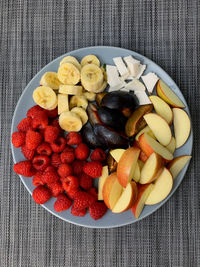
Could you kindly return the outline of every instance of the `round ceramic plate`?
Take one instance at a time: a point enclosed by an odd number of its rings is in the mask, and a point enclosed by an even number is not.
[[[13,116],[11,134],[17,130],[17,125],[26,115],[27,110],[34,105],[32,97],[33,90],[38,87],[41,76],[48,71],[57,71],[60,62],[62,58],[68,55],[74,56],[80,61],[85,55],[94,54],[99,58],[102,64],[109,64],[114,65],[112,58],[117,57],[124,57],[130,55],[147,65],[145,73],[152,72],[156,73],[160,78],[166,82],[169,86],[180,98],[186,106],[185,110],[190,116],[187,104],[181,92],[175,83],[163,69],[147,58],[139,54],[129,50],[115,47],[97,46],[99,47],[92,47],[84,48],[70,52],[52,61],[41,70],[35,76],[29,83],[24,90],[18,102]],[[53,206],[56,198],[52,198],[42,206],[56,216],[68,222],[82,226],[96,228],[109,228],[122,226],[136,222],[148,216],[154,212],[168,200],[177,189],[183,179],[189,164],[187,164],[175,180],[172,191],[166,199],[159,204],[145,207],[138,220],[135,218],[130,210],[119,214],[115,214],[108,210],[105,216],[99,220],[95,221],[90,217],[88,212],[85,217],[78,217],[71,215],[70,210],[59,213],[55,212]],[[175,157],[186,154],[190,155],[192,151],[193,139],[193,133],[192,130],[190,136],[186,143],[180,148],[176,150]],[[20,150],[15,148],[12,145],[12,152],[15,163],[24,160],[24,158]],[[32,179],[20,176],[20,178],[31,195],[34,188],[32,184]]]

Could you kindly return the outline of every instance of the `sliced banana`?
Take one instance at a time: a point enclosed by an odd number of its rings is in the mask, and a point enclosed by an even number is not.
[[[86,90],[90,92],[94,92],[96,93],[102,85],[104,80],[103,74],[101,68],[94,64],[90,64],[83,66],[83,68],[81,70],[81,82],[83,86]]]
[[[69,107],[68,96],[67,94],[58,94],[58,114],[60,114],[66,111],[69,111]]]
[[[57,103],[57,98],[55,93],[53,89],[49,87],[45,86],[40,86],[36,88],[33,93],[33,99],[37,105],[38,104],[41,107],[45,109],[53,109],[53,108]]]
[[[58,98],[56,94],[56,101],[54,105],[49,108],[45,108],[48,110],[52,110],[55,109],[58,105]]]
[[[107,86],[107,81],[104,81],[102,85],[96,92],[96,93],[100,93],[104,91]]]
[[[58,79],[64,84],[73,85],[77,84],[80,80],[80,72],[78,68],[73,64],[69,62],[65,62],[59,67],[58,72]]]
[[[80,70],[81,70],[81,66],[77,59],[75,57],[71,56],[66,56],[68,57],[63,58],[60,63],[60,67],[63,63],[69,62],[73,64]]]
[[[80,117],[75,113],[70,111],[68,111],[61,113],[61,115],[59,117],[59,121],[60,127],[64,130],[68,132],[74,131],[77,132],[81,130],[82,126],[82,122]]]
[[[81,107],[85,109],[86,110],[88,105],[88,101],[85,96],[79,96],[75,95],[77,96],[73,96],[70,98],[70,102],[69,107],[70,105],[70,110],[74,107]]]
[[[98,58],[94,55],[88,55],[84,57],[81,61],[81,66],[83,67],[85,65],[90,64],[94,64],[98,66],[98,67],[100,66],[100,62]]]
[[[85,110],[86,109],[84,109],[80,107],[75,107],[71,109],[71,112],[73,112],[77,114],[81,119],[83,125],[87,123],[88,119],[88,116]]]
[[[40,84],[41,85],[46,86],[51,88],[55,90],[58,90],[60,85],[62,84],[59,80],[56,72],[47,72],[41,77]]]
[[[86,98],[88,101],[94,101],[96,97],[96,94],[92,92],[84,92],[83,94]]]
[[[61,85],[59,88],[59,93],[61,93],[71,95],[82,95],[83,88],[82,86],[66,85]]]

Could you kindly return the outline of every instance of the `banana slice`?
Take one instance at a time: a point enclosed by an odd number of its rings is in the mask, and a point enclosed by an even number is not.
[[[102,85],[103,83],[104,78],[103,75],[101,68],[94,64],[90,64],[83,66],[83,68],[81,70],[81,82],[83,86],[86,90],[90,92],[94,92],[96,93]]]
[[[59,121],[60,127],[64,130],[68,132],[74,131],[77,132],[81,130],[82,126],[82,122],[80,117],[75,113],[70,111],[68,111],[61,113],[61,115],[59,117]]]
[[[98,67],[100,66],[100,62],[98,58],[94,55],[88,55],[84,57],[81,61],[81,66],[83,67],[85,65],[90,64],[94,64],[98,66]]]
[[[70,105],[69,103],[70,109],[70,110],[74,107],[81,107],[85,109],[86,111],[88,104],[88,102],[85,96],[72,96],[70,99]]]
[[[77,114],[81,119],[83,125],[87,123],[88,119],[88,116],[85,110],[86,109],[84,109],[80,107],[75,107],[71,109],[71,112],[73,112]]]
[[[73,85],[77,84],[80,80],[80,72],[78,68],[73,64],[69,62],[65,62],[59,67],[58,72],[58,79],[64,84]]]
[[[81,66],[77,59],[75,57],[71,56],[66,56],[68,57],[63,58],[60,63],[60,67],[63,63],[69,62],[73,64],[80,70],[81,70]]]
[[[51,88],[55,90],[58,90],[60,85],[62,84],[59,80],[56,72],[47,72],[41,77],[40,84],[41,85],[46,86]]]
[[[56,94],[56,100],[55,104],[51,107],[47,109],[46,107],[47,110],[51,110],[55,109],[58,105],[58,98]]]
[[[53,109],[53,108],[57,103],[57,97],[53,89],[49,87],[45,86],[40,86],[36,88],[33,93],[33,99],[37,105],[38,104],[41,107],[45,109],[49,109],[49,110]]]
[[[83,94],[86,98],[88,101],[94,101],[96,97],[96,94],[92,92],[84,92]]]
[[[61,114],[62,112],[69,111],[68,95],[66,94],[58,94],[58,114]]]
[[[97,93],[103,92],[107,86],[107,81],[104,81],[102,85],[96,92]]]
[[[82,95],[83,88],[82,86],[66,85],[61,85],[59,88],[59,93],[61,93],[71,95]]]

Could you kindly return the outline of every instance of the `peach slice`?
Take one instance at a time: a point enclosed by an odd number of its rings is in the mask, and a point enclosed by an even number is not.
[[[104,166],[102,170],[102,174],[100,178],[99,176],[98,185],[98,200],[103,200],[103,194],[102,190],[103,192],[103,187],[106,180],[109,174],[108,171],[108,166]]]
[[[187,113],[183,110],[179,108],[173,108],[173,117],[174,115],[173,122],[175,135],[176,143],[176,148],[178,148],[185,144],[190,134],[191,128],[191,124],[190,119]]]
[[[103,186],[103,192],[102,190],[103,195],[103,199],[106,205],[109,209],[113,209],[113,208],[118,200],[123,190],[123,187],[119,184],[116,172],[114,172],[107,177],[105,182]]]
[[[147,199],[149,195],[153,188],[153,184],[146,184],[142,185],[138,184],[138,196],[137,200],[134,204],[131,209],[132,212],[136,218],[140,218],[139,217],[144,207],[145,203],[145,202]]]
[[[171,130],[168,124],[165,119],[164,119],[159,115],[155,113],[149,113],[145,115],[144,114],[144,118],[150,128],[157,139],[163,146],[167,146],[170,143],[172,136]]]
[[[147,133],[153,138],[156,139],[152,131],[149,126],[147,126],[144,128],[136,135],[135,140],[138,141],[139,141],[139,139],[140,135],[141,135],[146,132]]]
[[[174,107],[178,107],[183,108],[186,106],[183,103],[175,93],[170,89],[168,85],[161,80],[159,80],[157,84],[156,90],[159,97],[163,99],[165,102]]]
[[[158,203],[165,199],[169,194],[171,191],[173,184],[173,180],[172,175],[168,169],[166,168],[164,168],[159,177],[155,180],[154,185],[154,186],[147,199],[145,202],[146,205],[153,205]]]
[[[145,163],[141,171],[141,173],[139,183],[141,184],[145,184],[150,183],[156,179],[160,169],[163,167],[164,162],[162,158],[159,154],[155,153],[152,153],[151,155]]]
[[[137,184],[134,182],[129,182],[126,187],[122,193],[120,197],[116,203],[113,209],[112,210],[113,213],[120,213],[125,211],[131,208],[137,199],[138,193]]]
[[[173,154],[176,148],[176,141],[174,137],[172,135],[172,138],[170,142],[166,147],[169,151]]]
[[[149,98],[151,101],[157,114],[164,118],[167,122],[169,124],[171,124],[172,123],[173,115],[172,111],[169,105],[163,100],[159,97],[154,95],[150,96]]]
[[[130,147],[125,151],[119,161],[117,168],[117,175],[119,183],[124,187],[128,186],[127,185],[131,180],[133,178],[136,167],[137,161],[140,153],[140,149],[136,147]]]
[[[175,158],[169,163],[167,167],[170,171],[173,177],[173,179],[175,179],[187,163],[191,158],[191,156],[187,155],[181,155],[183,156],[178,156],[180,157]]]

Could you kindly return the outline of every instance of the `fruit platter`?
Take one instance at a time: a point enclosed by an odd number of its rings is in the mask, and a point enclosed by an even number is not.
[[[191,120],[186,101],[175,83],[160,67],[150,60],[132,51],[120,48],[110,47],[89,47],[70,52],[51,62],[40,71],[30,82],[24,90],[17,104],[13,118],[11,132],[12,152],[14,160],[14,172],[18,174],[35,202],[62,219],[75,224],[88,227],[101,228],[117,227],[139,221],[154,212],[168,200],[175,191],[183,179],[191,158],[193,139]]]

